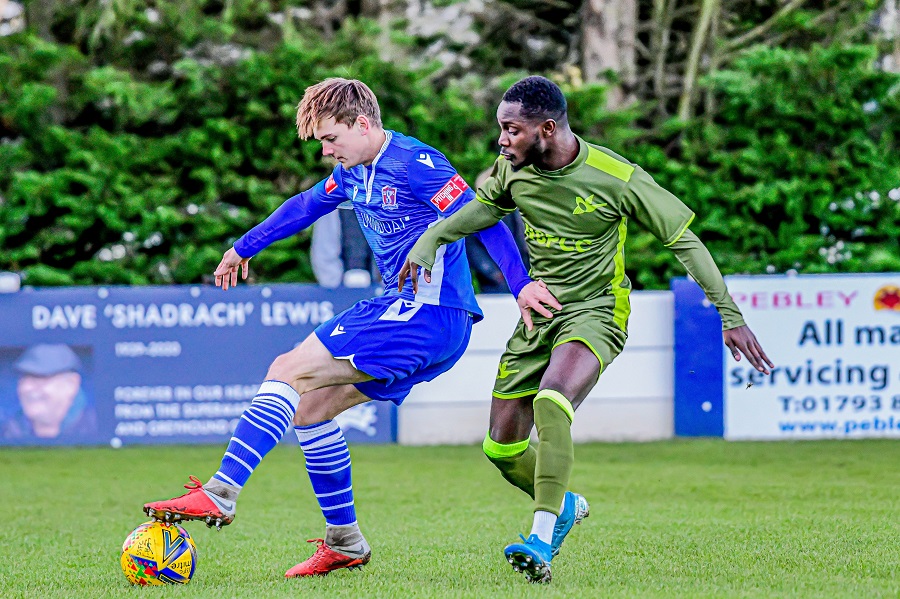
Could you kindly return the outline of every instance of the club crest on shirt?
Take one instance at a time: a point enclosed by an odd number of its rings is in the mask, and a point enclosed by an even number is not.
[[[382,189],[382,208],[386,210],[397,210],[397,188],[389,186],[384,186]]]

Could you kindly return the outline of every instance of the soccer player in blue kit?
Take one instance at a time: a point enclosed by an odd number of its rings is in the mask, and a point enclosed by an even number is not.
[[[307,88],[297,110],[297,131],[302,139],[314,137],[322,143],[323,153],[339,162],[329,178],[288,200],[269,217],[240,238],[225,254],[215,272],[216,284],[226,290],[237,284],[239,272],[246,279],[249,259],[272,243],[299,232],[346,201],[350,200],[384,279],[385,295],[358,303],[317,328],[302,344],[274,360],[255,398],[239,420],[217,472],[205,483],[192,476],[188,493],[174,499],[144,504],[146,514],[165,521],[201,520],[218,527],[232,522],[239,493],[264,456],[275,446],[293,421],[314,491],[326,520],[326,534],[311,557],[287,571],[286,577],[321,575],[340,568],[355,568],[367,564],[372,552],[358,525],[354,505],[349,451],[341,430],[333,418],[351,407],[372,400],[401,403],[416,383],[431,380],[455,365],[467,346],[473,322],[482,318],[471,284],[463,241],[441,247],[429,283],[419,283],[417,296],[410,285],[398,293],[398,274],[413,244],[427,228],[474,199],[474,193],[441,153],[415,139],[383,128],[376,96],[362,81],[333,78]],[[545,305],[561,307],[543,283],[529,280],[510,231],[501,222],[479,235],[502,271],[527,323],[532,310],[551,318]]]

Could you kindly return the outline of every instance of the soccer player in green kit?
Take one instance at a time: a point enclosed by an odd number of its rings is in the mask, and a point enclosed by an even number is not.
[[[565,96],[555,84],[542,77],[527,77],[508,89],[498,109],[501,153],[489,178],[477,189],[477,200],[427,230],[413,247],[399,276],[402,285],[408,269],[416,289],[418,267],[423,267],[427,282],[439,247],[486,228],[518,208],[525,223],[533,279],[541,281],[560,302],[552,314],[544,308],[531,316],[525,311],[501,359],[493,393],[489,430],[482,449],[507,480],[534,498],[534,523],[530,536],[505,548],[506,559],[531,582],[550,582],[550,563],[570,529],[588,513],[585,498],[567,491],[574,458],[570,428],[576,410],[606,368],[621,351],[626,340],[631,285],[624,269],[624,247],[628,219],[637,221],[674,252],[722,315],[724,341],[737,361],[743,354],[758,371],[768,374],[773,365],[741,316],[710,253],[689,228],[695,214],[673,195],[658,185],[643,169],[607,149],[585,142],[568,128]],[[537,448],[529,445],[530,430],[536,425],[539,441]]]

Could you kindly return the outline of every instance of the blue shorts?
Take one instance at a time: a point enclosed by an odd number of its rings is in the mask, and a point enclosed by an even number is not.
[[[361,301],[318,327],[314,332],[334,358],[350,360],[354,367],[375,379],[354,385],[357,389],[371,399],[391,402],[400,405],[415,384],[432,380],[449,369],[460,359],[469,342],[473,321],[472,315],[465,310],[416,302],[395,297],[386,296]]]

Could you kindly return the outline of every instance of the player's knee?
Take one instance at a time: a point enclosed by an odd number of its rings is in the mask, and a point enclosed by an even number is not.
[[[316,405],[311,402],[301,400],[293,417],[293,422],[295,426],[309,426],[323,422],[329,419],[321,406]]]
[[[544,388],[534,397],[534,418],[539,438],[541,438],[542,430],[547,427],[560,426],[568,428],[574,420],[575,407],[563,393],[549,388]]]
[[[282,354],[275,358],[269,368],[266,377],[269,380],[277,380],[289,383],[290,375],[291,358],[289,354]]]

